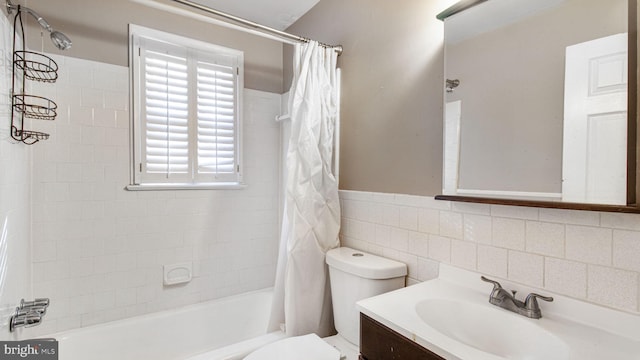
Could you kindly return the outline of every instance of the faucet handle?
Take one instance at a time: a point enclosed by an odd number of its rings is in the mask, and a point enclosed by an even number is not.
[[[531,293],[526,297],[525,302],[525,306],[529,307],[530,306],[534,304],[538,305],[537,304],[537,302],[536,298],[549,302],[551,302],[554,300],[553,297],[549,297],[534,293]]]
[[[492,291],[496,291],[497,290],[502,289],[502,287],[500,283],[494,280],[489,279],[484,276],[481,276],[481,280],[486,282],[491,283],[495,286],[494,287]]]
[[[36,298],[35,300],[31,301],[25,301],[23,298],[20,303],[20,309],[35,307],[42,307],[46,308],[49,306],[50,302],[49,298]]]
[[[537,319],[541,317],[541,311],[537,299],[538,298],[545,301],[550,302],[554,301],[553,297],[549,297],[540,295],[535,293],[530,293],[526,298],[524,304],[524,308],[531,313],[532,317]]]
[[[22,308],[16,308],[15,316],[24,315],[26,315],[30,313],[34,312],[42,316],[46,315],[47,309],[46,307],[40,306],[30,306],[32,307]]]

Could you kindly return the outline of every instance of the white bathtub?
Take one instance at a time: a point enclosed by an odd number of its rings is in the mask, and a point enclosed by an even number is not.
[[[199,360],[221,360],[242,359],[245,355],[261,346],[284,337],[284,333],[278,332],[267,334],[266,329],[272,301],[272,289],[266,289],[180,308],[103,324],[50,335],[59,341],[59,360],[142,360],[146,359],[163,360],[172,360],[193,358]]]

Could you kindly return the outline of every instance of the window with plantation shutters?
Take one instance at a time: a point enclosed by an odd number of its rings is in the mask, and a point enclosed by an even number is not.
[[[232,185],[241,183],[240,109],[242,78],[242,52],[135,26],[131,26],[131,58],[133,101],[133,185],[162,185],[186,187],[204,185]]]

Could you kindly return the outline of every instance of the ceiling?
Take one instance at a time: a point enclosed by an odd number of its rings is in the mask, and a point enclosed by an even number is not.
[[[264,25],[283,30],[287,28],[319,2],[319,0],[218,0],[191,0],[197,3]]]

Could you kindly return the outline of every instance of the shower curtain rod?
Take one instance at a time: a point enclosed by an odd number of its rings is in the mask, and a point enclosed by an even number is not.
[[[232,15],[223,12],[188,0],[171,0],[173,1],[220,17],[229,20],[246,28],[250,28],[259,32],[268,34],[284,40],[287,40],[297,42],[309,42],[311,39],[306,38],[275,29],[267,26]],[[333,49],[339,56],[342,52],[344,48],[340,45],[329,45],[320,43],[321,46]]]

